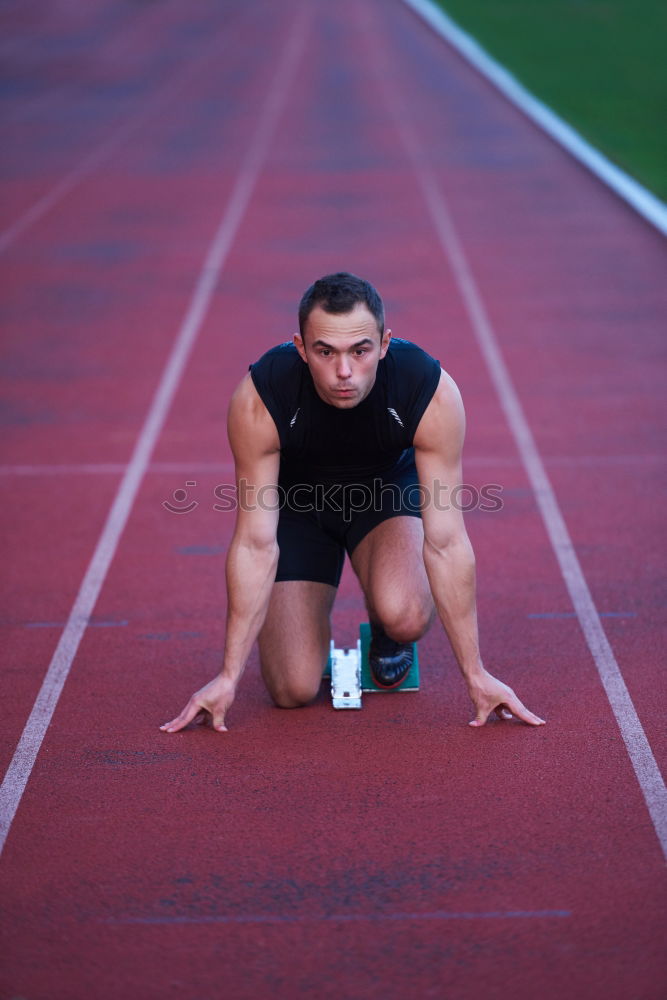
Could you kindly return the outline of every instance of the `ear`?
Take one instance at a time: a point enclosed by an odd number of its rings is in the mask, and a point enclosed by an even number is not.
[[[384,358],[388,350],[392,334],[390,329],[385,329],[385,330],[382,336],[381,345],[380,359]]]
[[[305,346],[302,337],[296,332],[293,336],[293,342],[301,358],[306,364],[308,363],[307,358]]]

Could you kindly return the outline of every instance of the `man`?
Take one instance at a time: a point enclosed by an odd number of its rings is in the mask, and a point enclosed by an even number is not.
[[[474,557],[459,508],[433,499],[460,483],[465,417],[458,388],[437,362],[412,343],[390,339],[379,294],[367,281],[345,272],[318,279],[304,294],[299,309],[299,332],[292,343],[275,347],[254,364],[233,395],[228,416],[228,434],[235,461],[239,507],[226,567],[228,610],[223,666],[219,676],[193,695],[182,713],[161,729],[171,733],[210,714],[215,730],[226,731],[225,720],[254,641],[258,639],[263,679],[276,705],[289,709],[306,705],[317,695],[329,649],[331,612],[346,550],[365,596],[372,633],[370,664],[377,683],[388,688],[399,684],[410,668],[412,643],[429,628],[435,603],[476,711],[472,726],[483,726],[493,711],[501,718],[516,717],[533,726],[545,723],[522,704],[511,689],[486,671],[479,655],[476,614]]]

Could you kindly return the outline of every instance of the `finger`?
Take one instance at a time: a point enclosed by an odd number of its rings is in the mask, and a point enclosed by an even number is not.
[[[479,727],[484,726],[487,721],[492,709],[487,710],[482,708],[478,708],[476,718],[469,722],[469,726],[474,727]]]
[[[167,732],[177,732],[183,728],[191,722],[201,709],[200,705],[192,699],[191,699],[185,709],[173,720],[160,726],[161,730]]]
[[[223,732],[227,732],[228,730],[225,723],[225,709],[221,710],[216,710],[213,714],[213,727],[216,731]]]
[[[530,725],[538,726],[546,724],[546,721],[527,709],[519,699],[515,695],[507,701],[507,706],[515,716]]]

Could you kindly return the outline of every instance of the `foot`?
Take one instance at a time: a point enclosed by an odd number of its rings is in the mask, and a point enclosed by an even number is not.
[[[381,688],[392,688],[400,685],[409,672],[413,662],[414,647],[412,642],[403,644],[395,642],[386,634],[381,626],[371,623],[371,640],[369,654],[369,664],[373,680]]]

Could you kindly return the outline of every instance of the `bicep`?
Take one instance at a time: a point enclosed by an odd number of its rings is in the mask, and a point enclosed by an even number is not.
[[[460,395],[456,386],[448,375],[443,372],[438,388],[421,421],[414,439],[416,464],[424,501],[422,516],[426,541],[438,548],[443,548],[454,540],[466,536],[461,507],[462,498],[462,450],[465,431],[465,415]]]
[[[458,539],[466,535],[461,505],[463,494],[460,464],[452,466],[443,464],[435,454],[416,451],[416,464],[423,497],[422,517],[425,539],[436,548],[441,549]]]
[[[235,464],[237,499],[237,518],[235,530],[235,537],[253,547],[260,547],[275,543],[277,529],[279,504],[278,487],[280,458],[279,439],[273,420],[260,399],[250,379],[247,375],[232,398],[228,418],[228,433]]]

